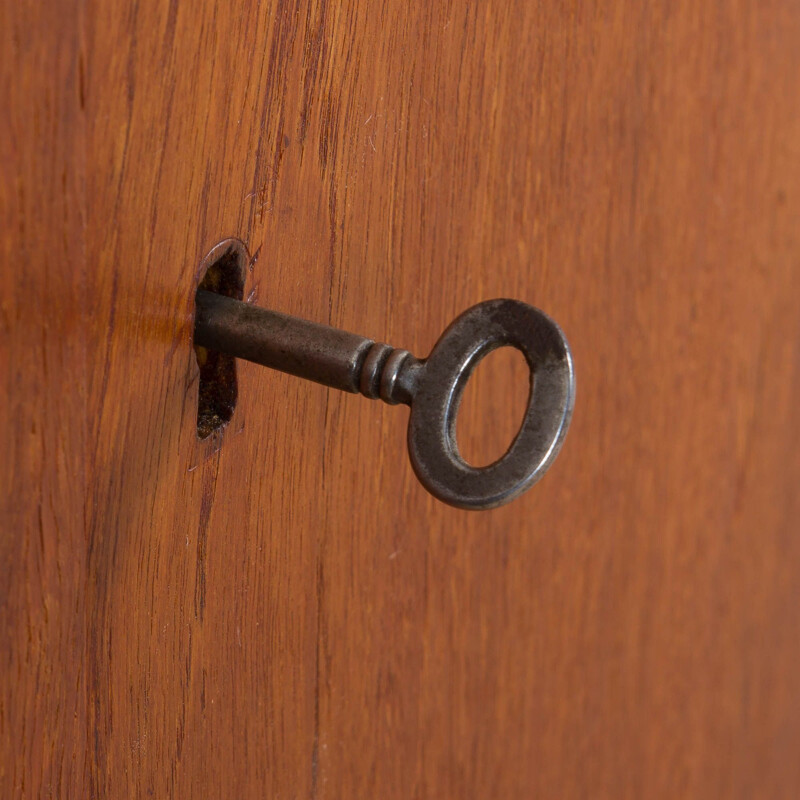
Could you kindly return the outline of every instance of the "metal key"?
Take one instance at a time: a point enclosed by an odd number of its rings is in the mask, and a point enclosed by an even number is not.
[[[408,352],[344,331],[258,307],[202,289],[196,294],[195,344],[336,388],[394,404],[403,403],[411,407],[408,431],[408,446],[412,465],[421,483],[437,498],[458,508],[485,509],[508,503],[540,479],[558,454],[571,418],[575,394],[575,379],[569,346],[558,325],[538,309],[519,301],[504,299],[485,301],[465,311],[445,330],[427,359],[417,359]],[[470,466],[459,454],[455,433],[456,416],[463,390],[475,366],[491,351],[506,344],[521,350],[531,370],[531,385],[527,409],[520,429],[505,455],[483,469]]]

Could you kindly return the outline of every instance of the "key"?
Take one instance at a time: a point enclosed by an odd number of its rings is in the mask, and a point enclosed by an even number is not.
[[[464,509],[489,509],[511,501],[540,479],[558,455],[569,425],[575,400],[575,378],[571,353],[566,339],[558,325],[540,310],[517,300],[499,299],[483,302],[462,313],[446,329],[427,358],[419,360],[408,352],[341,330],[252,305],[202,289],[197,292],[194,344],[338,389],[380,399],[389,404],[409,404],[408,448],[413,469],[424,487],[443,502]],[[530,368],[530,394],[521,428],[506,453],[491,465],[476,469],[460,456],[455,435],[457,413],[463,390],[473,370],[485,355],[501,346],[514,346],[522,352]]]

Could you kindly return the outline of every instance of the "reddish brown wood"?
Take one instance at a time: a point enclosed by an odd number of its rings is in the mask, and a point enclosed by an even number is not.
[[[0,217],[0,349],[2,421],[0,569],[0,795],[4,797],[475,797],[796,797],[800,789],[800,520],[797,398],[800,380],[800,198],[800,14],[793,2],[515,3],[287,2],[101,4],[15,3],[3,9]],[[523,499],[489,513],[467,513],[442,506],[417,485],[404,451],[406,413],[241,363],[239,407],[221,439],[198,444],[195,433],[197,370],[191,345],[192,299],[202,256],[226,235],[243,238],[254,257],[246,289],[254,301],[425,353],[459,310],[493,296],[519,297],[544,309],[564,327],[574,350],[579,393],[572,429],[553,471]],[[495,438],[507,438],[521,372],[485,366],[490,379],[464,400],[464,444],[478,460],[496,455]]]
[[[60,5],[58,30],[34,3],[4,4],[0,17],[0,81],[3,103],[0,126],[0,797],[78,797],[87,783],[87,746],[85,614],[88,582],[85,505],[92,474],[86,472],[87,428],[87,345],[82,308],[86,290],[85,212],[86,136],[79,87],[85,64],[80,47],[81,4],[68,0]]]

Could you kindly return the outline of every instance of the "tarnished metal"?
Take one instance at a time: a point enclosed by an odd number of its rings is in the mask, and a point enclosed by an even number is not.
[[[575,379],[569,346],[559,327],[540,310],[519,301],[504,299],[483,302],[465,311],[444,332],[427,359],[419,360],[406,351],[343,331],[251,305],[201,289],[197,293],[195,344],[336,388],[411,407],[408,435],[409,454],[415,471],[422,484],[440,500],[463,509],[487,509],[509,502],[540,479],[558,454],[569,424],[575,398]],[[531,368],[529,401],[521,428],[505,455],[491,465],[479,469],[468,464],[459,454],[455,434],[457,413],[463,390],[471,373],[483,357],[500,346],[514,346],[522,352]]]

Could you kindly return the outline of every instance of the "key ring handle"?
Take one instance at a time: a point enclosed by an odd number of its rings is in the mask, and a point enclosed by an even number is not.
[[[408,448],[413,467],[419,479],[428,490],[444,502],[466,509],[484,509],[499,506],[512,500],[539,480],[558,454],[570,422],[575,398],[575,380],[572,359],[567,340],[558,325],[541,311],[521,301],[498,299],[478,304],[458,316],[442,335],[421,367],[415,383],[408,429]],[[520,429],[506,453],[494,463],[482,468],[470,466],[459,454],[455,432],[457,412],[466,383],[478,363],[493,350],[502,346],[514,346],[522,352],[529,366],[531,385],[526,412]]]

